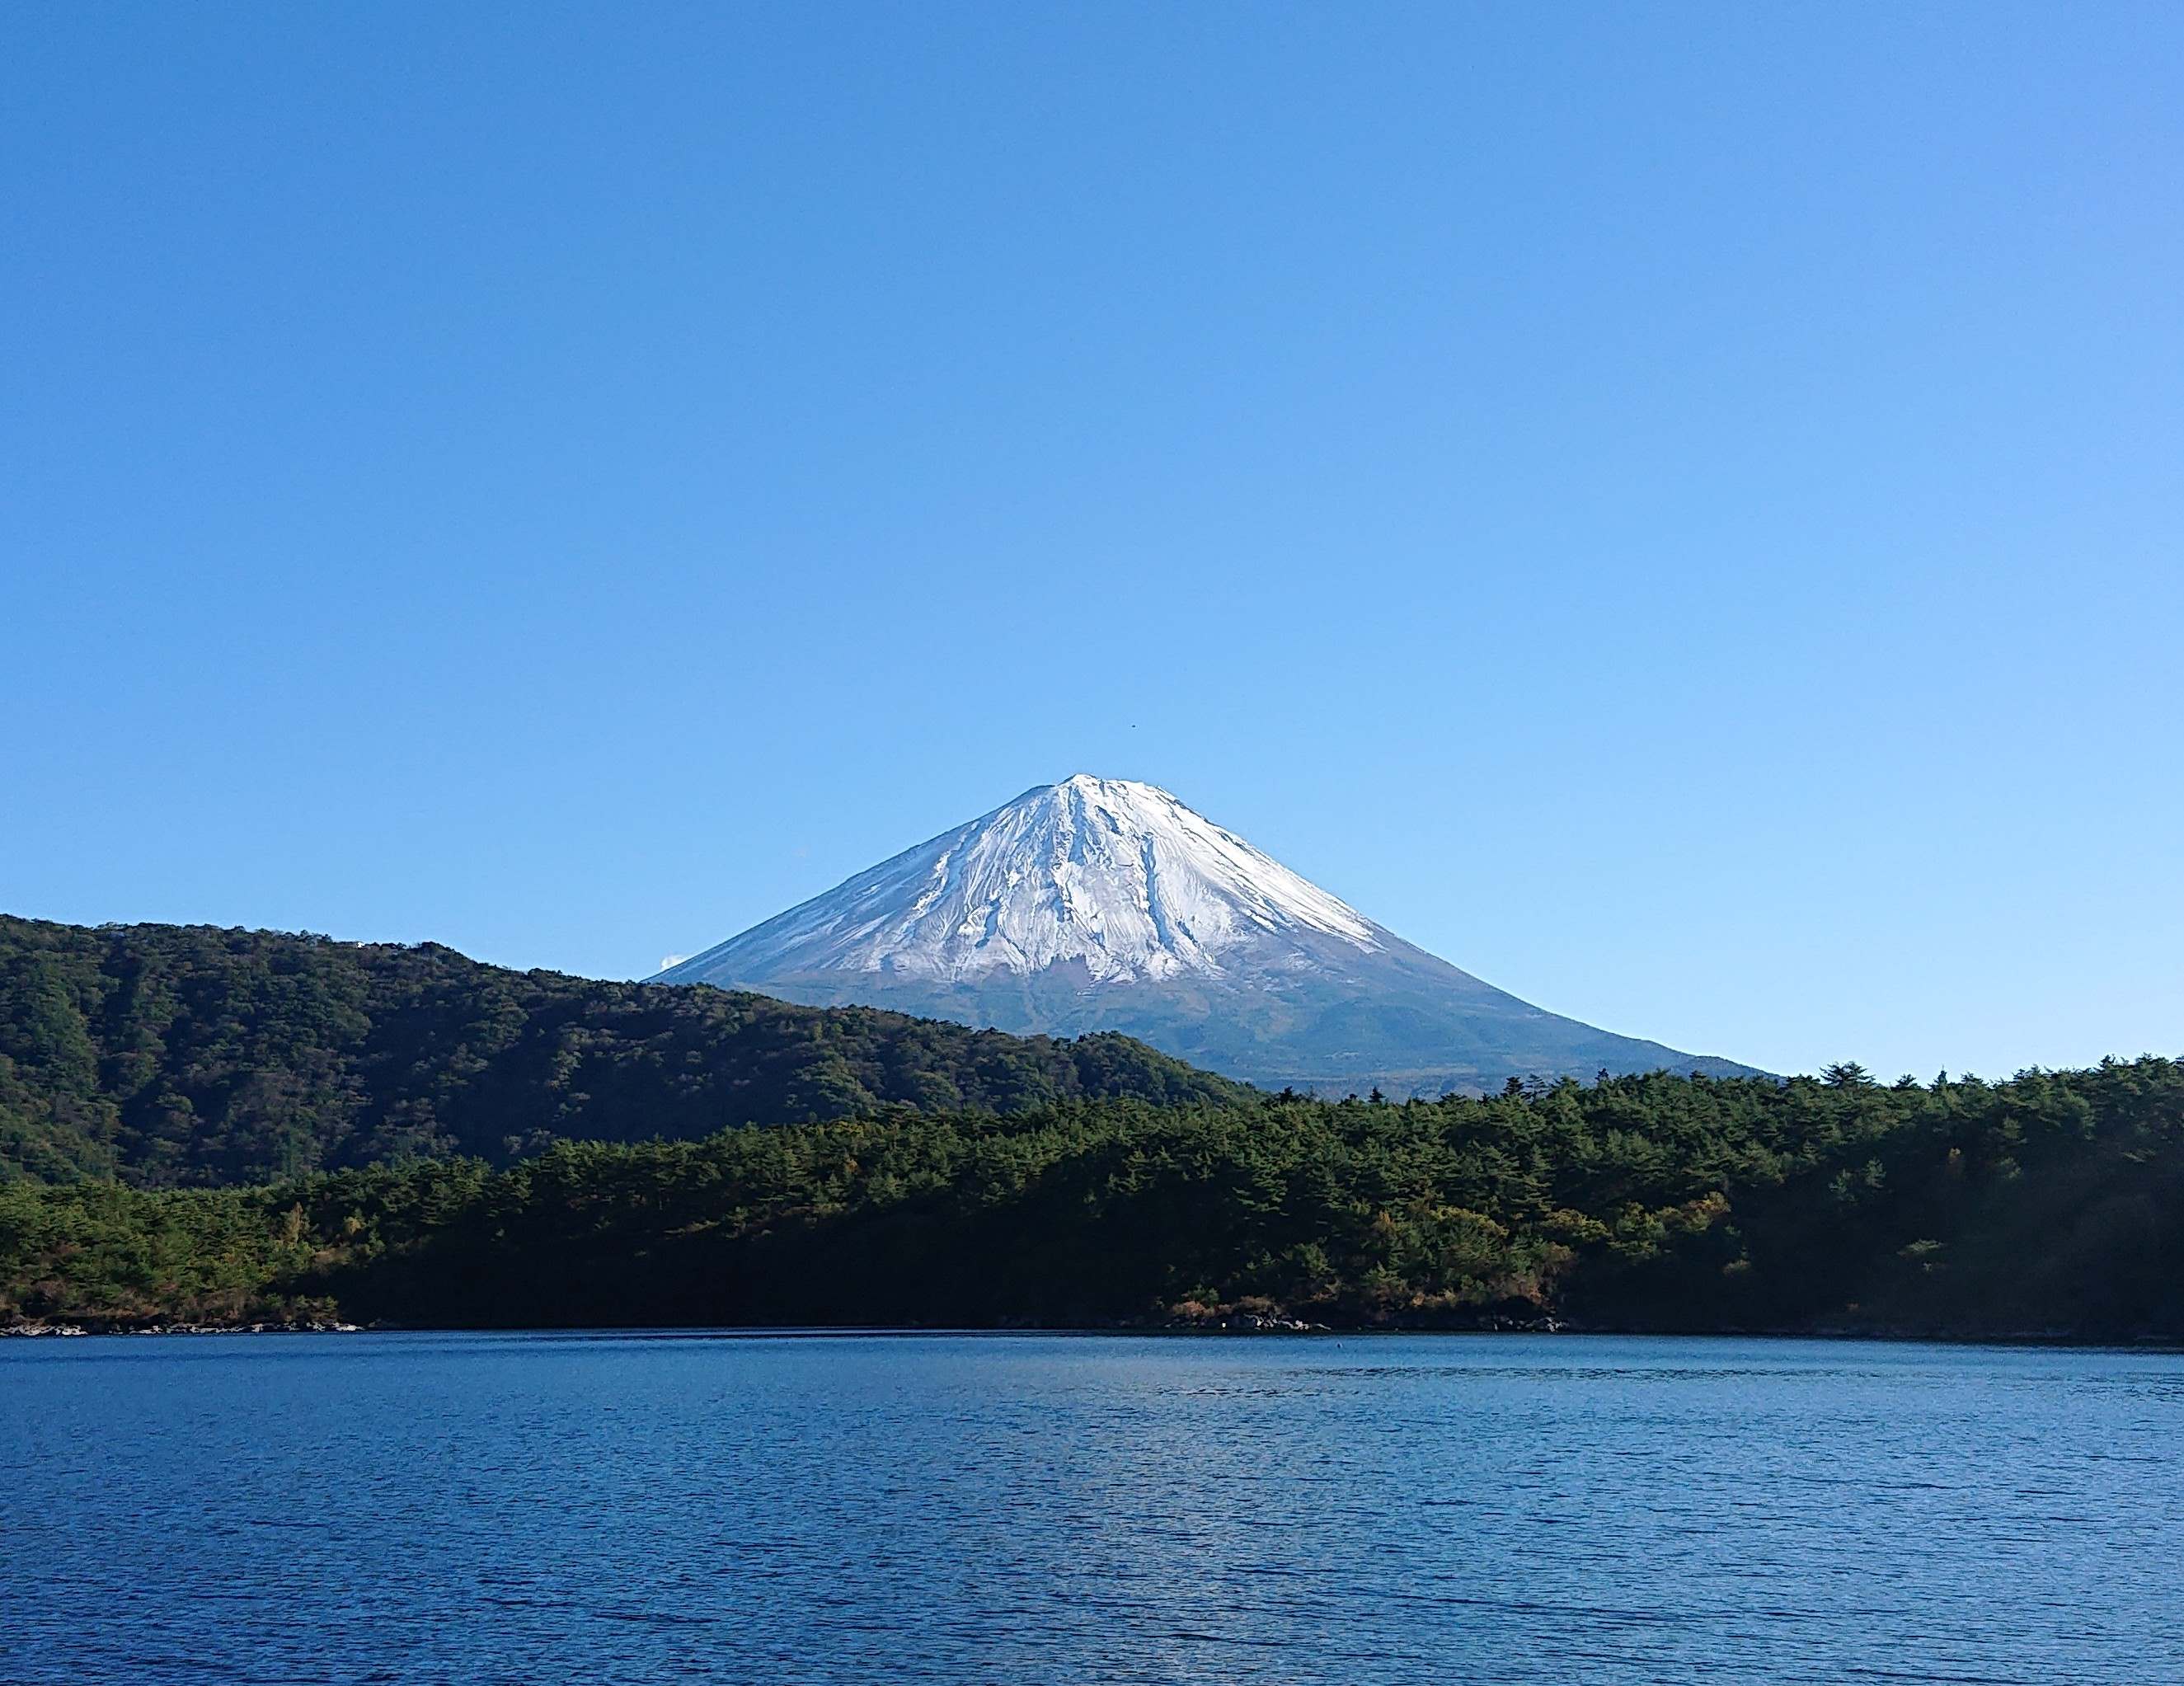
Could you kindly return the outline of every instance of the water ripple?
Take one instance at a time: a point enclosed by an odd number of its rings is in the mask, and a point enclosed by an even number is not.
[[[2035,1686],[2184,1680],[2184,1648],[2167,1606],[2184,1577],[2184,1361],[2171,1355],[1762,1342],[1504,1337],[1198,1340],[1020,1336],[710,1337],[650,1334],[23,1342],[0,1348],[0,1683],[369,1686],[369,1683],[966,1682],[1594,1683],[1919,1682]]]

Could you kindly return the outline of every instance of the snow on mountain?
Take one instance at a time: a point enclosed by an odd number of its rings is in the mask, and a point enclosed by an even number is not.
[[[1064,961],[1080,961],[1092,980],[1123,982],[1223,972],[1222,956],[1260,937],[1302,929],[1336,938],[1368,952],[1381,946],[1374,926],[1344,904],[1150,784],[1078,776],[1033,790],[994,812],[870,869],[833,890],[677,967],[676,975],[705,976],[731,960],[738,972],[819,968],[956,982],[998,972],[1034,973]]]
[[[1509,1075],[1574,1076],[1665,1066],[1728,1072],[1747,1069],[1609,1034],[1533,1008],[1415,948],[1155,786],[1083,775],[1030,791],[989,814],[889,860],[805,904],[661,971],[658,981],[751,988],[813,1004],[874,1004],[1025,1032],[1120,1029],[1196,1063],[1256,1081],[1334,1088],[1372,1082],[1393,1093],[1485,1088]]]

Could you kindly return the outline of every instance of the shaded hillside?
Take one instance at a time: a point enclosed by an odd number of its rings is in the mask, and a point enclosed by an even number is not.
[[[1313,963],[1212,981],[1187,977],[1087,986],[1078,968],[1062,966],[1034,974],[940,984],[883,973],[801,973],[753,980],[747,987],[816,1006],[883,1000],[896,1010],[960,1022],[1067,1037],[1106,1030],[1153,1045],[1190,1064],[1269,1089],[1292,1087],[1332,1099],[1377,1088],[1396,1099],[1493,1093],[1511,1078],[1641,1075],[1658,1070],[1726,1078],[1763,1075],[1748,1065],[1613,1033],[1535,1008],[1385,932],[1367,962],[1346,962],[1349,976],[1336,988],[1331,945],[1323,939],[1296,939],[1293,949]]]
[[[155,1186],[238,1182],[400,1159],[468,1155],[501,1164],[566,1137],[609,1141],[699,1138],[733,1126],[831,1120],[891,1107],[991,1114],[1087,1096],[1173,1104],[1233,1096],[1234,1086],[1117,1035],[1071,1041],[1019,1038],[866,1009],[820,1010],[745,993],[586,980],[482,965],[440,945],[361,945],[306,935],[153,925],[86,928],[0,915],[0,1177],[108,1177]]]
[[[633,1146],[564,1143],[503,1171],[463,1160],[337,1173],[256,1188],[155,1192],[101,1183],[0,1186],[0,1317],[115,1326],[154,1319],[228,1321],[328,1315],[424,1325],[1083,1323],[1283,1313],[1340,1324],[1472,1327],[1490,1318],[1557,1316],[1598,1328],[1808,1330],[2184,1339],[2184,1065],[2152,1058],[2086,1071],[1880,1087],[1851,1066],[1786,1082],[1650,1076],[1410,1105],[1332,1104],[1273,1095],[1162,1107],[1133,1100],[1065,1101],[1011,1116],[855,1119]]]

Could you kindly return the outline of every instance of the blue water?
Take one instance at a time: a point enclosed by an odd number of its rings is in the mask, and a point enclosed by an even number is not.
[[[2140,1686],[2184,1678],[2184,1359],[2174,1355],[1620,1338],[627,1337],[365,1335],[0,1341],[0,1679],[13,1682],[1978,1682]]]

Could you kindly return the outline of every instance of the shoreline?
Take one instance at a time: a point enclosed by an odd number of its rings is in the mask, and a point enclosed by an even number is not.
[[[1189,1338],[1293,1336],[1359,1337],[1431,1335],[1455,1338],[1524,1335],[1919,1344],[2158,1351],[2184,1351],[2184,1334],[2116,1332],[2097,1333],[2057,1330],[1942,1330],[1897,1327],[1727,1327],[1589,1326],[1552,1318],[1484,1320],[1475,1324],[1333,1324],[1266,1316],[1189,1322],[961,1325],[843,1325],[361,1324],[337,1320],[108,1323],[16,1322],[0,1325],[0,1340],[65,1340],[94,1338],[387,1334],[505,1334],[753,1338],[794,1336],[802,1338],[940,1336],[1156,1336]]]
[[[73,1338],[101,1336],[136,1336],[267,1334],[354,1333],[371,1332],[365,1326],[331,1319],[298,1322],[259,1322],[220,1323],[158,1322],[87,1325],[75,1322],[20,1322],[0,1325],[0,1339]]]

